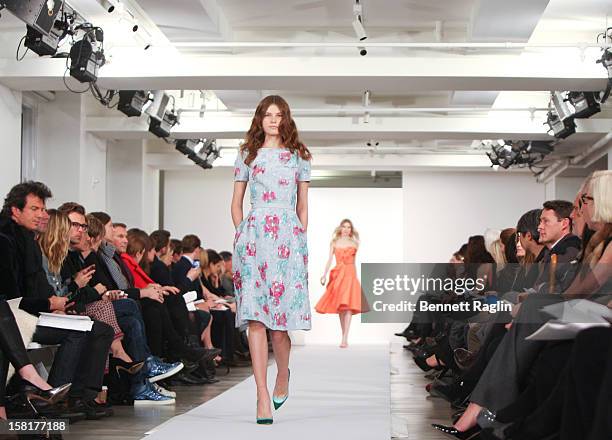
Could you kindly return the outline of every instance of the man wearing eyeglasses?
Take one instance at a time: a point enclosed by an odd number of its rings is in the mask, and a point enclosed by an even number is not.
[[[78,311],[84,311],[84,304],[99,300],[101,295],[107,290],[103,285],[99,284],[94,287],[90,287],[89,284],[95,272],[95,267],[83,267],[83,263],[80,254],[81,246],[85,237],[88,227],[85,216],[85,210],[82,205],[72,202],[68,202],[61,205],[58,210],[67,215],[71,223],[69,238],[70,242],[69,253],[62,266],[62,278],[67,281],[69,290],[74,293],[79,292]]]

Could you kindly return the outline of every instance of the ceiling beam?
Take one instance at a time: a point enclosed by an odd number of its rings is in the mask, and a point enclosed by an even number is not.
[[[484,155],[432,154],[417,154],[397,155],[391,154],[370,156],[369,154],[357,155],[319,155],[313,154],[312,165],[314,169],[325,170],[397,170],[409,169],[428,170],[438,169],[443,170],[454,169],[487,171],[491,169],[490,160]],[[195,166],[193,162],[178,152],[169,152],[167,153],[147,153],[145,157],[145,165],[158,169],[181,169]],[[213,165],[233,167],[235,156],[235,152],[231,150],[225,150],[221,157]]]
[[[319,93],[360,92],[367,89],[375,93],[392,93],[416,91],[465,90],[521,90],[525,91],[560,90],[604,90],[607,78],[604,69],[589,57],[583,62],[577,52],[554,54],[523,54],[520,59],[511,55],[478,55],[423,57],[407,56],[399,57],[316,57],[218,56],[196,57],[181,56],[159,48],[150,52],[117,47],[107,64],[99,72],[99,87],[117,89],[174,89],[278,90],[315,91]],[[8,58],[0,60],[0,83],[16,90],[65,90],[62,78],[65,71],[65,60],[33,58],[19,62]]]
[[[368,123],[363,123],[362,117],[295,117],[302,138],[307,141],[361,140],[371,138],[379,140],[397,140],[455,139],[460,140],[487,139],[515,139],[552,140],[541,121],[537,118],[532,121],[527,117],[520,118],[498,117],[391,117],[384,118],[371,117]],[[183,118],[180,124],[174,127],[171,135],[176,138],[196,138],[203,137],[225,139],[243,138],[251,123],[251,116],[228,117]],[[119,115],[108,117],[86,116],[85,130],[102,138],[119,139],[140,138],[147,136],[148,126],[145,118],[128,118]],[[582,133],[597,133],[606,134],[612,125],[612,120],[608,119],[577,120],[577,137]]]

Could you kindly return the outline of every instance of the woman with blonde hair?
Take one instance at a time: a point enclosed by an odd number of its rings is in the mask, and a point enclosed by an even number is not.
[[[46,231],[39,235],[38,242],[42,252],[43,266],[48,281],[57,296],[69,296],[69,302],[76,304],[72,309],[95,320],[103,322],[112,327],[115,333],[115,337],[111,345],[111,351],[113,359],[113,363],[118,365],[129,373],[134,374],[142,368],[144,362],[134,362],[125,351],[122,343],[123,333],[117,321],[112,302],[100,298],[100,293],[88,285],[88,278],[79,273],[73,280],[74,286],[68,285],[62,277],[61,272],[62,265],[68,254],[70,243],[70,230],[72,226],[70,219],[66,214],[54,209],[48,210],[49,220]]]
[[[338,313],[342,332],[341,348],[346,348],[348,344],[348,336],[352,315],[367,312],[369,308],[363,294],[357,275],[355,264],[356,255],[359,245],[359,235],[351,220],[345,219],[335,228],[330,246],[329,257],[324,272],[320,280],[321,284],[325,286],[326,276],[334,256],[336,260],[336,266],[331,270],[326,290],[316,305],[315,310],[321,314],[332,313]]]

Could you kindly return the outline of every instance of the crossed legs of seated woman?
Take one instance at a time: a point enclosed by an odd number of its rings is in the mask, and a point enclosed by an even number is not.
[[[55,388],[51,387],[45,380],[41,378],[29,360],[15,319],[10,307],[6,301],[2,300],[0,303],[0,419],[7,419],[6,411],[4,406],[5,400],[5,388],[9,362],[13,365],[16,371],[26,384],[30,384],[34,388],[33,393],[38,394],[39,398],[43,399],[51,403],[61,400],[70,389],[70,385],[65,385]]]

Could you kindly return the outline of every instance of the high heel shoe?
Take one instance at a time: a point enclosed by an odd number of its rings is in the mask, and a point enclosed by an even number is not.
[[[275,397],[274,395],[272,399],[275,410],[279,409],[285,402],[287,400],[288,396],[288,390],[287,393],[284,397],[280,398]],[[288,369],[288,384],[289,386],[290,373],[290,369]]]
[[[475,438],[479,434],[481,430],[479,426],[477,425],[473,427],[466,431],[460,431],[453,427],[455,426],[446,426],[439,424],[432,424],[433,428],[453,438],[461,440],[470,440]]]
[[[127,362],[115,357],[111,357],[109,365],[112,368],[114,368],[118,376],[120,376],[122,372],[131,375],[138,373],[144,366],[145,362],[143,361],[137,361]]]
[[[256,423],[259,424],[265,425],[269,425],[273,424],[273,417],[265,418],[256,417]]]
[[[71,387],[72,383],[68,383],[48,390],[42,390],[37,387],[33,386],[28,386],[25,395],[28,402],[37,401],[43,402],[47,404],[52,405],[66,398],[67,395]]]

